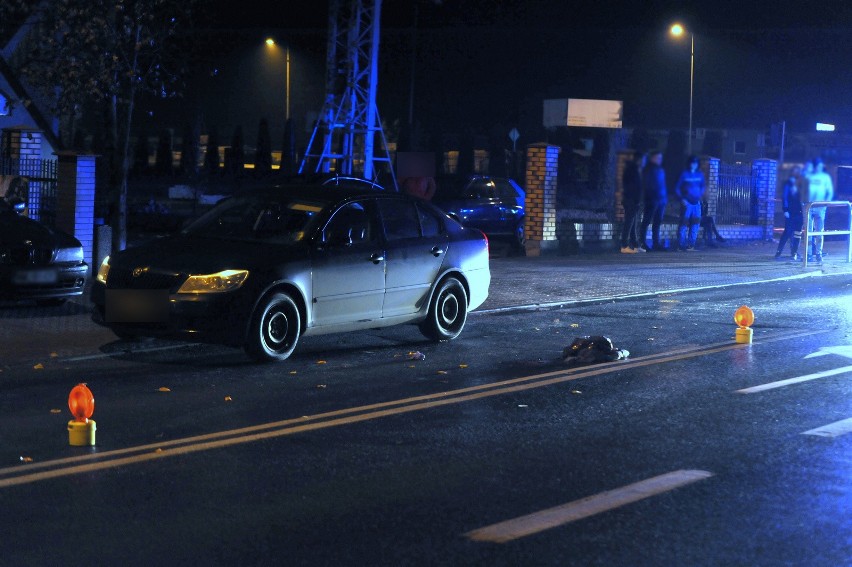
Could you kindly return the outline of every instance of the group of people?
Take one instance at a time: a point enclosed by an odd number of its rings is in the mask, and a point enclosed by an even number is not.
[[[782,204],[785,220],[785,226],[775,255],[776,259],[781,258],[786,244],[790,242],[790,258],[795,261],[800,259],[798,252],[802,231],[807,221],[807,232],[822,232],[825,226],[826,206],[811,206],[807,219],[803,218],[807,203],[832,201],[834,197],[834,189],[831,176],[825,171],[825,165],[821,157],[805,162],[804,166],[794,166],[783,187]],[[815,263],[822,261],[824,239],[823,235],[809,236],[810,254]]]
[[[625,213],[620,241],[622,253],[633,253],[651,251],[661,251],[666,249],[660,237],[660,229],[668,202],[668,193],[664,170],[662,166],[663,156],[662,151],[653,151],[649,154],[636,153],[626,165],[623,175],[623,206]],[[709,246],[715,246],[713,239],[724,242],[707,210],[707,204],[704,199],[706,187],[705,177],[699,168],[699,159],[695,156],[690,156],[674,187],[675,195],[681,200],[681,211],[679,220],[677,249],[694,252],[700,229],[704,228],[704,238]],[[646,237],[649,226],[651,230],[651,247],[647,246]]]

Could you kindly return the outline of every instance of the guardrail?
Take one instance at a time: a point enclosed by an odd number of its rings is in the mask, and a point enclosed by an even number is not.
[[[801,241],[805,247],[802,257],[803,267],[807,267],[809,246],[811,237],[820,236],[847,235],[847,262],[852,262],[852,203],[845,201],[814,201],[806,204],[804,212],[804,220]],[[842,207],[846,208],[848,215],[848,228],[845,230],[829,230],[813,231],[809,230],[810,224],[810,212],[813,207]]]

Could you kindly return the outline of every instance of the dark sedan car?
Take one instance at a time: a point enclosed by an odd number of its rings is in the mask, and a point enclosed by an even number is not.
[[[102,263],[92,289],[93,319],[122,337],[159,336],[243,347],[252,357],[262,361],[287,359],[302,335],[371,329],[406,323],[417,324],[425,336],[438,342],[453,339],[461,333],[469,311],[484,303],[491,282],[487,238],[478,230],[465,228],[428,203],[417,202],[402,194],[365,188],[313,185],[284,185],[228,197],[176,235],[157,239],[112,255]]]
[[[89,268],[85,262],[83,248],[79,240],[68,234],[50,228],[22,214],[23,203],[16,207],[5,199],[0,198],[0,299],[16,301],[23,300],[34,300],[40,305],[60,305],[69,298],[82,295]]]
[[[519,247],[523,247],[524,237],[525,191],[511,178],[477,175],[465,177],[450,176],[437,178],[437,192],[431,201],[465,226],[481,229],[490,239],[507,240]]]

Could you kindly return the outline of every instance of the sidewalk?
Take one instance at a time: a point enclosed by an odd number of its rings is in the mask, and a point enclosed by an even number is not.
[[[791,262],[787,256],[774,260],[777,242],[729,242],[714,248],[700,249],[694,252],[650,252],[642,254],[621,254],[618,250],[565,256],[515,257],[498,257],[491,260],[492,279],[488,299],[476,312],[501,311],[517,309],[558,306],[564,304],[591,302],[688,290],[714,288],[744,284],[830,275],[852,275],[852,263],[847,263],[847,243],[843,241],[825,241],[826,255],[820,265],[810,261],[805,269],[801,261]]]

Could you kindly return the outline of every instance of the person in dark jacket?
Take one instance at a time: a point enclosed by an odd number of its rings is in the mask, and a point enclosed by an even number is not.
[[[798,250],[803,222],[803,208],[801,196],[799,190],[801,185],[800,180],[802,173],[801,167],[797,165],[793,167],[791,174],[785,182],[782,195],[782,204],[785,220],[785,226],[779,242],[775,256],[776,260],[781,257],[786,243],[789,239],[792,260],[798,260]]]
[[[624,211],[624,220],[621,233],[621,253],[629,253],[644,252],[645,250],[639,247],[639,214],[642,201],[641,172],[645,165],[646,157],[637,151],[631,160],[625,164],[622,180],[622,204]]]
[[[665,250],[660,239],[660,227],[662,223],[668,199],[665,172],[662,166],[663,155],[661,151],[655,151],[650,153],[646,167],[642,170],[642,186],[644,193],[644,211],[640,230],[641,244],[647,250],[646,238],[648,227],[651,226],[652,232],[652,246],[649,250],[658,251]]]
[[[699,229],[702,214],[701,205],[705,190],[705,180],[704,175],[699,169],[699,159],[695,156],[690,156],[687,161],[687,166],[678,179],[675,186],[675,193],[681,201],[681,212],[678,229],[678,242],[680,250],[694,251]]]

